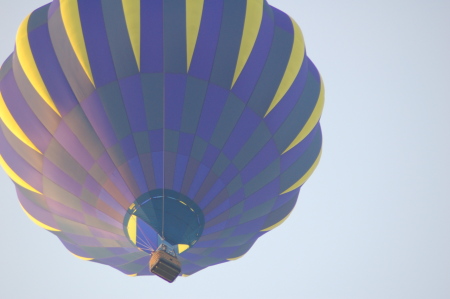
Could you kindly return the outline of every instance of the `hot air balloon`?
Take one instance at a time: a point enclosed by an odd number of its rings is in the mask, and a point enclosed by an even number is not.
[[[322,137],[319,122],[324,102],[324,89],[320,75],[306,53],[302,34],[298,26],[289,16],[262,0],[55,0],[31,13],[19,27],[14,51],[0,69],[0,164],[15,184],[18,198],[25,213],[34,223],[56,235],[70,252],[79,258],[111,266],[130,276],[155,274],[171,282],[179,275],[187,276],[210,266],[238,259],[248,252],[257,239],[282,223],[293,210],[301,187],[316,168],[321,154]]]

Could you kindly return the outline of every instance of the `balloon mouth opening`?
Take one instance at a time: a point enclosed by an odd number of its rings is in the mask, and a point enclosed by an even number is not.
[[[132,205],[128,208],[124,221],[124,231],[129,240],[141,250],[150,253],[157,249],[160,244],[162,239],[171,244],[177,249],[177,254],[193,246],[201,236],[205,225],[204,215],[200,207],[192,200],[186,196],[176,191],[169,189],[156,189],[145,193],[138,197]]]

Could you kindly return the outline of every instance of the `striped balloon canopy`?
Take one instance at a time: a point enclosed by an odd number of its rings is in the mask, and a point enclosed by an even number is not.
[[[56,235],[70,252],[79,258],[111,266],[130,276],[149,275],[149,258],[163,240],[174,246],[181,264],[182,275],[187,276],[207,267],[237,259],[246,254],[258,238],[281,224],[293,210],[301,187],[316,168],[321,154],[322,137],[319,122],[324,102],[324,87],[318,71],[307,56],[300,27],[288,16],[263,0],[107,0],[56,0],[30,13],[18,30],[15,49],[0,69],[0,164],[15,184],[19,201],[25,213],[34,223]]]

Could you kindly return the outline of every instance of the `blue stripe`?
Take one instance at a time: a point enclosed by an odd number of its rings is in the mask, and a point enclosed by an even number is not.
[[[223,1],[217,0],[208,0],[204,2],[203,13],[196,45],[191,64],[189,74],[195,77],[205,80],[209,80],[209,79],[214,61],[216,49],[220,31],[223,6]]]
[[[78,0],[80,18],[87,51],[93,76],[96,87],[101,87],[117,79],[107,35],[103,16],[101,0]]]
[[[163,71],[163,0],[149,0],[147,1],[141,1],[141,55],[141,72],[146,73],[155,73]]]
[[[187,69],[186,44],[186,7],[185,0],[173,0],[169,1],[165,1],[164,6],[164,71],[170,73],[186,73]]]
[[[29,40],[33,55],[40,74],[48,91],[61,115],[63,116],[70,112],[78,103],[78,102],[62,70],[53,47],[48,30],[47,24],[42,26],[29,33]]]
[[[210,81],[226,89],[230,90],[235,71],[240,48],[246,12],[246,1],[238,0],[226,0],[224,4],[220,36],[216,52],[213,69]]]

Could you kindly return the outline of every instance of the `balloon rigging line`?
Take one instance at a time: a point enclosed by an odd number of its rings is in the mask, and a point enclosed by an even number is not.
[[[162,196],[163,194],[162,201],[162,223],[161,236],[162,240],[165,240],[164,233],[165,211],[165,102],[166,102],[165,75],[164,68],[165,70],[165,55],[163,50],[163,103],[162,128],[163,128],[162,132],[163,134],[162,139],[163,143],[162,147],[163,151],[162,156],[163,163],[162,172]],[[162,28],[163,32],[163,37],[164,35],[164,25]],[[164,4],[163,6],[163,17],[164,15]]]
[[[137,226],[138,228],[140,232],[141,232],[145,239],[143,239],[138,236],[137,237],[141,239],[145,246],[146,244],[150,249],[152,248],[151,243],[151,242],[147,237],[147,236],[138,224]]]

